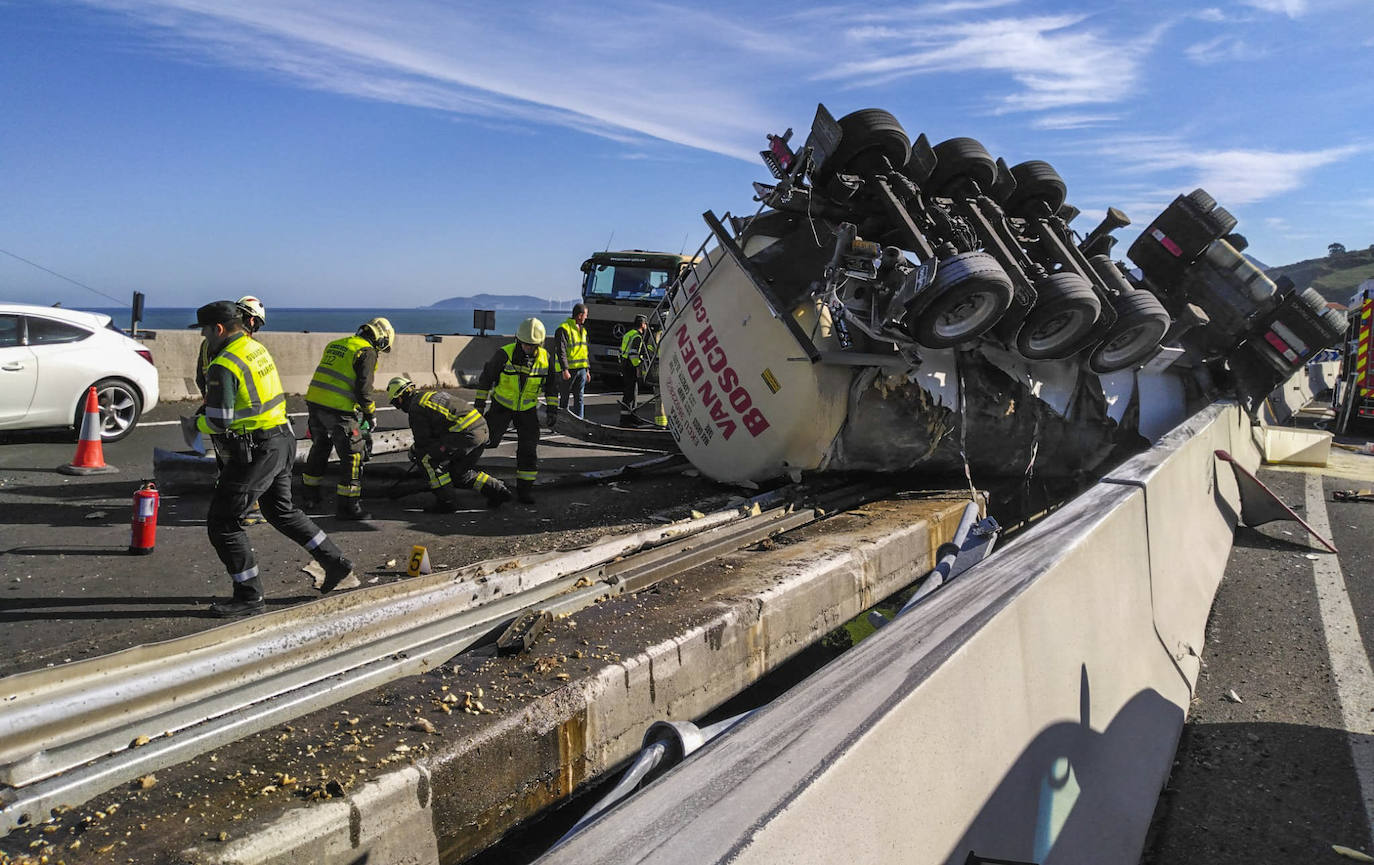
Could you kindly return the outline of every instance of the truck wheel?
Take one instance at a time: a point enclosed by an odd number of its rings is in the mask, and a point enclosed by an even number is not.
[[[1133,367],[1153,353],[1171,325],[1171,319],[1157,298],[1147,290],[1130,290],[1113,299],[1113,307],[1118,315],[1117,321],[1090,354],[1089,365],[1093,373],[1103,374]]]
[[[1055,359],[1069,356],[1095,324],[1101,311],[1100,301],[1087,280],[1075,273],[1061,272],[1049,276],[1034,285],[1038,298],[1016,336],[1017,350],[1027,359]]]
[[[998,172],[996,162],[980,142],[972,138],[960,137],[946,140],[934,146],[933,150],[937,158],[936,165],[928,183],[929,189],[935,195],[945,195],[955,189],[961,181],[966,179],[976,183],[981,190],[990,190],[996,182]]]
[[[1215,199],[1203,189],[1199,188],[1194,190],[1185,197],[1202,212],[1210,212],[1216,205]]]
[[[1049,163],[1038,160],[1030,160],[1011,167],[1010,172],[1016,183],[1015,189],[1005,203],[1005,211],[1014,216],[1032,216],[1040,213],[1040,204],[1048,208],[1049,214],[1057,213],[1064,203],[1067,195],[1066,185],[1058,173]]]
[[[865,157],[885,156],[892,169],[900,169],[906,165],[910,155],[910,140],[895,116],[885,110],[873,108],[855,111],[840,118],[837,122],[842,132],[839,144],[823,166],[819,177],[813,178],[817,185],[826,181],[836,173],[861,165]]]
[[[906,319],[909,334],[921,345],[934,349],[951,347],[974,339],[992,327],[1010,306],[1014,291],[1011,281],[999,263],[989,254],[979,251],[956,254],[940,262],[934,281],[908,305]]]

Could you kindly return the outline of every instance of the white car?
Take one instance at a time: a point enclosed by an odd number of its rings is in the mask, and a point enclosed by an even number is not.
[[[95,386],[99,397],[102,442],[115,442],[130,433],[144,412],[156,406],[159,396],[159,378],[150,350],[115,328],[109,315],[52,307],[0,303],[0,430],[69,426],[80,428],[89,387]]]

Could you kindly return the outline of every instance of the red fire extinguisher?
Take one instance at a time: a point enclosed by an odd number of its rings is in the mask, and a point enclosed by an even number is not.
[[[128,552],[134,555],[149,555],[154,551],[159,501],[159,495],[154,482],[146,482],[134,494],[132,503],[131,540]]]

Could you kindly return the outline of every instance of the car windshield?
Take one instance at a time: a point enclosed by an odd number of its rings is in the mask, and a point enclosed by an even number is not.
[[[595,265],[589,275],[584,294],[586,298],[607,299],[634,299],[657,300],[663,297],[672,275],[670,270],[643,266],[608,265]]]

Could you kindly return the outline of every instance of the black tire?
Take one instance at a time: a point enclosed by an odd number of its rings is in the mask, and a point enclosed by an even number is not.
[[[1194,205],[1203,213],[1210,212],[1216,205],[1215,199],[1203,189],[1199,188],[1189,193],[1185,198]]]
[[[1101,312],[1101,304],[1089,281],[1075,273],[1060,271],[1034,284],[1038,299],[1016,334],[1016,346],[1019,353],[1029,359],[1056,359],[1070,356],[1095,324]]]
[[[839,144],[824,165],[818,182],[824,182],[836,173],[859,167],[865,160],[884,156],[893,169],[900,169],[906,165],[910,156],[910,139],[900,124],[890,112],[875,108],[855,111],[842,117],[837,121],[842,133]]]
[[[980,142],[973,138],[960,137],[946,140],[933,147],[938,161],[928,184],[932,194],[943,195],[952,190],[964,179],[972,180],[982,190],[991,190],[997,179],[997,163]]]
[[[125,380],[116,378],[105,378],[94,383],[100,408],[101,443],[111,443],[121,440],[131,433],[141,417],[142,399],[137,387]],[[87,391],[83,389],[75,411],[74,424],[76,433],[79,438],[84,415]]]
[[[1207,217],[1218,236],[1223,236],[1230,233],[1237,226],[1238,221],[1229,211],[1222,207],[1216,207],[1209,213]]]
[[[1067,194],[1066,184],[1058,173],[1049,163],[1038,160],[1030,160],[1011,167],[1010,172],[1016,183],[1015,189],[1005,204],[1005,210],[1012,216],[1029,216],[1040,215],[1043,206],[1051,214],[1057,213],[1065,202]]]
[[[1318,316],[1322,315],[1328,310],[1327,301],[1314,289],[1309,287],[1302,291],[1299,298],[1302,303]]]
[[[1014,292],[1011,280],[999,263],[989,254],[978,251],[957,254],[941,261],[937,269],[934,281],[908,305],[906,318],[908,333],[920,344],[932,349],[949,348],[975,339],[994,326],[1010,305]]]
[[[1337,343],[1343,340],[1348,329],[1349,322],[1347,313],[1332,309],[1328,309],[1323,315],[1323,319],[1326,330],[1331,336],[1331,343]]]
[[[1244,252],[1248,247],[1248,239],[1243,235],[1233,232],[1222,238],[1228,242],[1238,252]]]
[[[1113,298],[1113,307],[1118,315],[1117,321],[1090,353],[1089,366],[1094,373],[1103,374],[1133,367],[1145,360],[1154,352],[1172,324],[1172,320],[1156,297],[1146,290],[1133,290]]]

